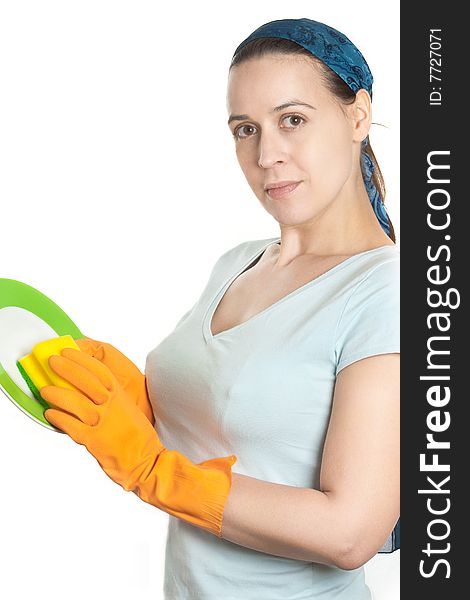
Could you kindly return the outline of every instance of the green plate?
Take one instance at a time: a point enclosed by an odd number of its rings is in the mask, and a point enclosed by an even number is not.
[[[46,296],[34,288],[24,283],[11,279],[0,278],[0,388],[9,399],[21,410],[35,421],[49,429],[62,433],[62,431],[50,424],[44,416],[44,412],[47,408],[47,404],[43,405],[35,399],[21,375],[16,363],[18,359],[30,353],[35,344],[48,339],[69,334],[75,340],[85,337],[78,328],[62,309]]]

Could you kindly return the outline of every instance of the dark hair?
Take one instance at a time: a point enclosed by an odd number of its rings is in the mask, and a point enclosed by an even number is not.
[[[255,58],[270,54],[299,55],[309,57],[317,66],[324,84],[341,106],[351,104],[355,101],[356,94],[334,71],[304,48],[295,42],[282,38],[257,38],[245,45],[232,59],[229,69],[251,58]],[[372,180],[378,191],[381,200],[384,205],[386,191],[383,177],[369,140],[367,145],[363,147],[362,152],[366,152],[372,161],[374,168]],[[387,212],[387,217],[390,231],[389,236],[395,243],[396,241],[393,225]]]

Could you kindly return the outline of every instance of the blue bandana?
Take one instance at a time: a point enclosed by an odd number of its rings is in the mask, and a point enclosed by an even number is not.
[[[372,92],[373,76],[367,63],[360,51],[345,35],[328,25],[306,18],[288,19],[272,21],[261,26],[248,36],[235,50],[234,55],[246,44],[257,38],[283,38],[295,42],[307,50],[331,69],[355,92],[362,88],[367,89],[372,101]],[[371,158],[366,152],[362,150],[361,157],[362,172],[366,189],[374,211],[384,231],[389,235],[390,229],[385,208],[378,191],[372,179],[374,168]],[[368,145],[368,135],[362,143],[363,149]]]

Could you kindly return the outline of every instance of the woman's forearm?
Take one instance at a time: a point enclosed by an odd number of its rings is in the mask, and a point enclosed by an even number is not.
[[[348,537],[348,529],[345,516],[338,512],[338,508],[328,495],[318,490],[272,483],[232,472],[232,487],[225,506],[222,527],[222,538],[235,543],[261,552],[294,559],[333,565],[345,569],[355,568],[352,558],[353,543]]]

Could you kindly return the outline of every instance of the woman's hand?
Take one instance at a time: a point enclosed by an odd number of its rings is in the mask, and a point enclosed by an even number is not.
[[[43,413],[49,422],[69,435],[76,443],[84,445],[111,479],[128,491],[134,492],[143,500],[170,514],[207,530],[220,537],[224,506],[231,487],[231,468],[237,459],[235,455],[207,460],[197,465],[176,450],[169,450],[163,446],[155,429],[120,384],[109,368],[94,357],[74,348],[64,348],[59,355],[51,355],[48,362],[52,370],[72,384],[77,390],[56,386],[45,386],[40,389],[40,395],[52,406]]]
[[[41,396],[52,406],[43,413],[49,422],[69,435],[76,443],[86,446],[87,450],[93,455],[110,478],[128,491],[134,488],[136,483],[149,471],[164,448],[159,439],[157,433],[148,419],[125,390],[107,366],[92,356],[73,348],[66,348],[61,351],[61,355],[52,355],[49,359],[49,366],[58,374],[75,386],[77,390],[68,389],[58,386],[45,386],[40,389]]]
[[[108,367],[115,377],[123,389],[134,402],[147,417],[153,426],[155,420],[147,389],[145,376],[131,360],[109,343],[99,341],[86,337],[75,340],[81,351],[95,358]]]

